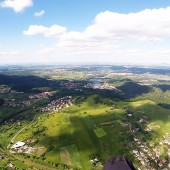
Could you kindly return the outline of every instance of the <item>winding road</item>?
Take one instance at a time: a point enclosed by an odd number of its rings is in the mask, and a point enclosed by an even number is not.
[[[7,147],[7,150],[11,149],[10,148],[11,143],[14,143],[15,138],[27,127],[31,125],[35,120],[36,116],[34,116],[34,118],[29,124],[25,126],[16,133],[14,137],[13,135],[13,137],[9,143]]]

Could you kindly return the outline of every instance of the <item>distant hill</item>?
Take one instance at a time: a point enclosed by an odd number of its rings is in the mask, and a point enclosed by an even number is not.
[[[11,86],[13,90],[15,90],[19,91],[24,92],[36,87],[41,87],[48,86],[50,81],[43,78],[38,77],[34,76],[15,76],[17,75],[9,76],[0,74],[0,84],[10,85]]]
[[[170,85],[166,84],[160,84],[158,85],[154,85],[154,87],[156,87],[160,89],[164,92],[168,91],[169,89],[170,91]]]
[[[134,67],[118,66],[112,66],[111,68],[113,71],[124,72],[138,74],[150,73],[151,74],[170,74],[170,69],[160,68],[152,68],[138,67]]]
[[[130,81],[132,82],[127,82],[121,86],[118,87],[118,89],[122,91],[126,96],[127,98],[131,98],[135,97],[144,93],[148,93],[151,89],[150,87],[138,84],[139,83],[134,82]]]
[[[146,73],[157,74],[170,74],[170,70],[169,69],[165,69],[151,68],[144,68],[132,67],[128,69],[130,72],[138,74]]]

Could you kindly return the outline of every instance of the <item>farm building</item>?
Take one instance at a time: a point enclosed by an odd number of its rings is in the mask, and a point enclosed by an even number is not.
[[[12,149],[16,149],[21,147],[25,145],[25,143],[21,141],[19,141],[10,148]]]

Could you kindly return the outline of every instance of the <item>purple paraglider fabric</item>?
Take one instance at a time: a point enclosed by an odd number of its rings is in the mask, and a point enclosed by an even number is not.
[[[123,156],[116,156],[109,158],[109,160],[107,160],[104,166],[104,169],[102,170],[136,170],[131,162]]]

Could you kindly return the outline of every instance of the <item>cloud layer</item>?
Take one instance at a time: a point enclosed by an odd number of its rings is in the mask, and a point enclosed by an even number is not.
[[[33,4],[32,0],[6,0],[0,3],[0,5],[1,8],[11,8],[16,12],[20,12],[24,11],[25,8],[33,6]]]
[[[98,61],[99,62],[126,63],[155,63],[166,62],[170,55],[170,51],[167,47],[167,44],[170,43],[170,7],[165,8],[155,9],[152,10],[148,9],[135,13],[123,14],[107,11],[98,14],[95,18],[91,25],[90,25],[82,32],[74,31],[68,31],[67,28],[59,25],[46,26],[40,25],[30,25],[22,34],[29,36],[41,35],[47,38],[54,38],[56,43],[47,45],[40,48],[36,54],[38,59],[45,62],[50,61],[85,62],[87,61],[92,62]]]
[[[165,38],[170,35],[170,7],[166,7],[168,8],[153,9],[153,10],[148,9],[137,13],[123,14],[116,13],[108,11],[101,13],[98,14],[95,19],[92,25],[88,26],[85,30],[85,31],[81,33],[79,32],[67,32],[67,35],[63,35],[66,37],[66,36],[75,39],[79,38],[81,39],[87,37],[85,38],[92,39],[106,39],[110,40],[110,39],[114,40],[127,39],[134,39],[142,41],[157,41]],[[46,29],[50,30],[52,36],[53,32],[52,34],[53,31],[55,36],[56,29],[50,29],[56,26],[55,25],[50,27],[46,27]],[[41,29],[42,26],[36,26],[38,27],[34,27],[35,32],[38,34]],[[45,31],[43,35],[43,32],[42,35],[46,36],[46,35]],[[29,26],[28,32],[30,31],[30,27]],[[75,35],[72,37],[73,33]]]

